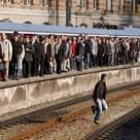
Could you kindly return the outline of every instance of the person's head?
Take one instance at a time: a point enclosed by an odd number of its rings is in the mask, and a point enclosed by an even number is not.
[[[14,41],[18,41],[19,39],[19,35],[15,35],[14,37]]]
[[[81,37],[80,42],[83,43],[84,41],[83,37],[82,39]]]
[[[69,38],[68,37],[67,41],[70,45],[72,42],[73,41]]]
[[[2,37],[0,33],[0,42],[2,39]]]
[[[52,41],[54,41],[54,35],[50,35],[51,42]]]
[[[2,40],[5,40],[7,37],[5,33],[2,33],[1,36]]]
[[[30,37],[28,36],[26,36],[26,43],[29,43],[30,41]]]
[[[62,38],[60,36],[58,39],[58,43],[61,43],[62,42]]]
[[[48,43],[48,36],[45,36],[45,42]]]
[[[95,37],[94,35],[93,40],[96,41],[97,39],[96,35]]]
[[[105,73],[101,75],[101,81],[107,82],[106,81],[107,73],[106,75]]]
[[[39,42],[42,44],[46,43],[45,42],[45,38],[42,36],[39,37]]]
[[[76,37],[73,37],[72,40],[72,42],[76,42]]]
[[[32,37],[32,41],[38,40],[37,39],[37,35],[34,34]]]
[[[85,35],[85,38],[83,39],[88,40],[89,39],[88,35]]]

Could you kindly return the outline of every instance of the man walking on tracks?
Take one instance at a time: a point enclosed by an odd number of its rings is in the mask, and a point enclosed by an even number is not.
[[[99,124],[99,121],[103,110],[104,111],[108,109],[106,108],[108,108],[105,100],[106,98],[107,89],[106,84],[106,76],[107,76],[106,74],[102,74],[101,76],[101,80],[96,84],[93,94],[93,99],[96,105],[95,111],[95,115],[94,122],[95,124]]]

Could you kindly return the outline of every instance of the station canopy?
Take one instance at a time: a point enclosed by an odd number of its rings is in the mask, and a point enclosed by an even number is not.
[[[18,23],[4,22],[0,22],[0,32],[13,33],[14,31],[18,31],[19,33],[28,34],[28,33],[31,34],[57,34],[61,35],[65,34],[68,35],[72,35],[87,34],[91,36],[113,36],[111,37],[119,36],[123,37],[127,36],[136,37],[140,37],[140,28],[127,28],[115,30],[111,29],[107,30],[108,29],[97,29],[91,28],[73,27],[58,26],[52,25],[38,25],[32,24]]]

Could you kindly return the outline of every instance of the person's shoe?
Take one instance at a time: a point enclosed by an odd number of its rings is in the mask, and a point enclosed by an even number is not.
[[[40,77],[44,77],[44,75],[42,74],[39,75]]]
[[[8,80],[4,78],[3,81],[5,82],[9,81]]]
[[[14,79],[19,80],[20,80],[20,77],[18,76]]]
[[[99,125],[99,121],[95,120],[94,119],[94,123],[97,125]]]

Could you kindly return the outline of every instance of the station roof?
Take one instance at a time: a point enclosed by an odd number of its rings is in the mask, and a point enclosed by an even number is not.
[[[20,33],[38,34],[65,34],[72,35],[87,34],[93,36],[140,36],[140,28],[124,28],[122,31],[121,29],[117,30],[109,29],[110,30],[104,29],[97,29],[91,28],[73,27],[58,26],[52,25],[38,25],[32,24],[16,23],[4,22],[0,22],[0,32],[14,33],[12,32],[17,31]]]

